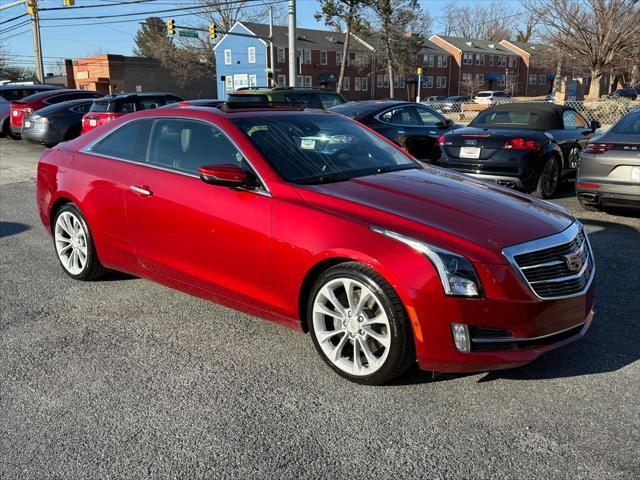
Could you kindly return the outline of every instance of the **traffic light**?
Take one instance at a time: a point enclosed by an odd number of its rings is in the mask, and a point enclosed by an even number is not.
[[[68,6],[74,6],[75,4],[75,0],[64,0],[63,2],[64,6],[70,7]]]
[[[216,38],[216,27],[214,23],[210,23],[209,27],[210,39],[212,40]]]
[[[174,36],[175,34],[175,20],[173,19],[169,19],[167,22],[167,35],[170,36]]]
[[[35,0],[29,0],[27,4],[27,13],[32,16],[36,14],[38,10],[37,3],[37,1]]]

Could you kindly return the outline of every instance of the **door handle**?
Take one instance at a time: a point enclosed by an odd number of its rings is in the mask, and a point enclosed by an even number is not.
[[[131,191],[132,191],[144,197],[148,197],[152,195],[151,191],[145,188],[133,185],[129,187]]]

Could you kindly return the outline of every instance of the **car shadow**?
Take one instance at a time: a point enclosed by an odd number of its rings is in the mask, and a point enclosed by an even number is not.
[[[30,229],[32,227],[25,224],[14,222],[8,222],[0,221],[0,238],[6,237],[19,234]]]
[[[520,380],[549,379],[596,374],[620,370],[640,359],[640,321],[640,258],[637,254],[637,249],[640,244],[640,225],[637,229],[624,225],[605,221],[584,219],[596,261],[596,313],[591,327],[584,337],[576,342],[545,354],[530,364],[514,369],[486,372],[478,381],[483,382],[501,379]],[[457,379],[471,374],[442,374],[420,371],[416,366],[391,384],[404,385]]]
[[[138,277],[127,273],[118,271],[110,270],[104,277],[100,278],[100,282],[123,281],[137,279]]]

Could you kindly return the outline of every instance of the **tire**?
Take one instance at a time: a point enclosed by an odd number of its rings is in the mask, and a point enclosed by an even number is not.
[[[7,137],[13,140],[21,140],[21,136],[20,134],[16,134],[10,131],[7,133]]]
[[[532,192],[535,197],[545,199],[553,197],[560,183],[560,179],[561,169],[559,160],[555,156],[551,156],[546,161],[540,173],[538,180],[537,179],[535,190]]]
[[[65,204],[56,212],[53,224],[53,241],[57,257],[65,273],[76,280],[88,281],[95,280],[104,275],[107,271],[98,258],[92,236],[86,221],[78,208],[72,204]]]
[[[388,282],[368,266],[355,262],[348,262],[329,269],[319,277],[312,288],[307,307],[307,325],[316,349],[325,362],[342,377],[359,384],[376,385],[387,383],[407,370],[416,360],[414,341],[410,321],[401,300]],[[351,291],[351,302],[347,297],[347,291]]]

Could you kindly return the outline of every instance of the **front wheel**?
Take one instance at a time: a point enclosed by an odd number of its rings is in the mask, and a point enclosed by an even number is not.
[[[392,287],[372,269],[365,265],[355,262],[350,262],[328,269],[316,282],[311,293],[307,311],[307,322],[315,347],[325,362],[340,375],[357,383],[375,385],[386,383],[404,372],[415,360],[415,350],[410,322],[402,303]]]
[[[539,176],[533,195],[538,198],[544,198],[542,199],[550,198],[554,195],[560,182],[560,177],[561,169],[559,161],[556,157],[549,157],[546,161]]]
[[[56,214],[53,231],[55,248],[58,258],[65,272],[71,277],[78,280],[95,280],[107,272],[98,259],[90,230],[80,210],[74,204],[64,204]]]

